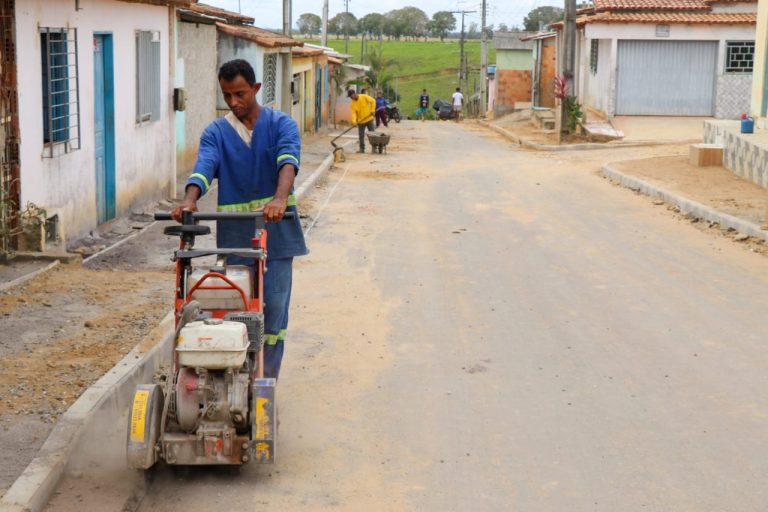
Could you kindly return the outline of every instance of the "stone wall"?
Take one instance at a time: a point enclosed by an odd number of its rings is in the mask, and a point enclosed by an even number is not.
[[[752,81],[752,74],[724,74],[717,77],[716,105],[715,117],[719,119],[739,119],[742,113],[748,113],[750,110],[750,105]]]
[[[723,155],[725,167],[737,175],[765,188],[768,188],[768,134],[758,131],[752,134],[740,134],[740,121],[706,121],[704,131],[704,142],[711,144],[721,144],[724,149]]]

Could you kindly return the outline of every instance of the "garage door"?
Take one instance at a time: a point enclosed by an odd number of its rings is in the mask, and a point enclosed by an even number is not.
[[[617,98],[616,115],[656,115],[709,116],[714,115],[715,75],[718,43],[714,41],[649,41],[619,40],[618,45]]]

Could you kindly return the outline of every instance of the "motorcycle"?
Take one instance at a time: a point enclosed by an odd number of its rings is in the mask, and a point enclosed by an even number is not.
[[[388,119],[394,120],[396,123],[400,123],[401,119],[400,111],[396,104],[387,103],[386,107],[386,111]]]
[[[452,105],[450,102],[440,99],[439,99],[434,102],[433,109],[437,112],[438,120],[448,120],[453,119],[453,110]]]

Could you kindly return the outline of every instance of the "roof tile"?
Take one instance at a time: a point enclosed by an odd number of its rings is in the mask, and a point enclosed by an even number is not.
[[[706,0],[594,0],[594,7],[596,12],[600,12],[609,11],[613,12],[620,11],[708,11],[712,8]]]
[[[589,23],[621,23],[676,24],[717,24],[752,25],[756,24],[756,13],[736,13],[682,12],[654,12],[620,13],[602,13],[577,20],[578,24],[583,25]]]
[[[235,26],[217,22],[216,26],[218,30],[226,34],[251,41],[266,47],[284,47],[303,46],[303,42],[281,34],[273,32],[253,26],[243,25]]]

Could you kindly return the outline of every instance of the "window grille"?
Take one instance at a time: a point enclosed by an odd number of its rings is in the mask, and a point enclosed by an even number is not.
[[[277,53],[264,54],[262,88],[262,103],[268,105],[276,101],[277,75]]]
[[[597,74],[598,68],[599,44],[599,39],[592,39],[590,45],[591,43],[590,50],[590,71],[592,75]]]
[[[726,67],[725,71],[728,73],[753,73],[755,46],[754,41],[728,41],[726,49]]]
[[[136,123],[159,120],[160,116],[160,35],[157,31],[136,31],[136,52],[137,78],[136,113]]]
[[[42,70],[43,128],[44,156],[51,158],[70,151],[80,149],[79,85],[78,66],[77,28],[40,28]]]

